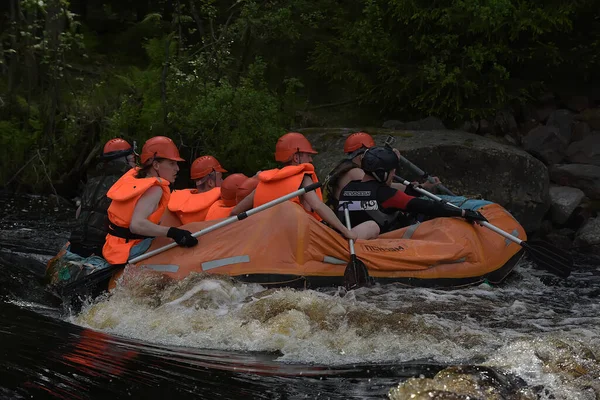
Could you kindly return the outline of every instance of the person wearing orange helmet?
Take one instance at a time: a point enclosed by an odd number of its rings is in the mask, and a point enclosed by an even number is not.
[[[135,165],[134,149],[125,139],[115,138],[106,142],[97,167],[89,173],[76,214],[77,224],[71,233],[69,240],[70,246],[68,250],[84,258],[94,255],[101,256],[107,232],[108,219],[107,212],[110,202],[106,195],[111,186],[126,172]]]
[[[275,160],[283,164],[283,168],[263,171],[258,174],[259,182],[255,190],[234,207],[230,215],[235,215],[239,213],[261,205],[319,181],[312,164],[312,155],[317,153],[303,134],[295,132],[291,132],[280,137],[276,145]],[[358,235],[353,231],[348,229],[338,219],[335,213],[323,203],[321,190],[317,189],[291,200],[303,207],[306,212],[320,221],[324,221],[347,238],[356,239]]]
[[[140,159],[142,167],[132,169],[123,175],[110,189],[107,194],[112,201],[108,209],[108,232],[102,253],[105,259],[111,264],[124,264],[131,258],[143,253],[150,247],[151,241],[154,237],[160,236],[172,238],[180,245],[186,247],[193,247],[199,242],[189,231],[173,227],[166,227],[158,224],[166,209],[171,195],[170,186],[175,180],[179,169],[178,162],[183,161],[175,144],[171,139],[163,136],[157,136],[147,140],[143,147]]]
[[[177,190],[173,192],[167,208],[178,217],[182,224],[204,221],[211,206],[221,198],[222,173],[227,172],[215,157],[208,155],[197,158],[192,164],[190,174],[190,178],[195,181],[196,189],[189,189]]]
[[[237,203],[236,198],[237,191],[240,185],[248,179],[250,179],[245,175],[240,173],[236,173],[230,175],[223,180],[221,187],[221,197],[219,200],[212,204],[207,213],[205,220],[207,221],[229,217],[231,211]]]
[[[239,185],[236,192],[236,205],[239,203],[250,194],[255,190],[259,182],[258,175],[251,177]]]
[[[352,181],[361,180],[365,174],[361,167],[361,163],[366,150],[375,146],[375,142],[372,136],[365,132],[356,132],[348,136],[344,143],[344,152],[347,156],[337,164],[327,176],[324,183],[324,189],[327,199],[327,205],[333,210],[338,210],[338,201],[341,191],[346,185]],[[392,183],[392,187],[397,190],[404,191],[408,194],[419,197],[419,193],[401,183]],[[420,185],[428,191],[434,191],[436,186],[440,183],[438,177],[434,177],[435,183],[427,182]],[[395,153],[400,157],[400,152],[394,148]]]

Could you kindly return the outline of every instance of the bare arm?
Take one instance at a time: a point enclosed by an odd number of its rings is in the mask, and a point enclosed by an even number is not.
[[[255,190],[254,190],[233,208],[229,215],[234,216],[242,212],[248,211],[248,210],[252,209],[255,192]]]
[[[341,222],[330,208],[321,201],[314,191],[312,191],[301,196],[303,202],[307,203],[319,216],[331,226],[343,234],[346,238],[357,239],[356,233],[347,229]],[[308,176],[304,176],[301,187],[305,187],[313,183],[312,179]]]
[[[138,201],[135,207],[129,229],[136,234],[154,237],[159,236],[167,236],[167,232],[169,231],[169,227],[161,226],[153,223],[147,219],[156,209],[162,196],[162,188],[155,186],[144,193]]]

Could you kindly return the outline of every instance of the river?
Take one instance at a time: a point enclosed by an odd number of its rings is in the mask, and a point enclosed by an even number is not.
[[[76,314],[65,308],[43,288],[43,264],[67,237],[73,210],[65,206],[56,207],[50,200],[34,196],[15,198],[5,195],[0,198],[5,211],[0,218],[0,319],[0,397],[5,398],[46,398],[83,399],[93,398],[362,399],[600,399],[600,260],[574,253],[576,268],[567,280],[558,279],[524,260],[501,286],[482,285],[452,290],[409,288],[393,285],[364,288],[346,294],[339,288],[319,290],[267,290],[259,285],[240,283],[225,277],[196,275],[176,284],[145,276],[134,277],[111,295],[87,304]]]

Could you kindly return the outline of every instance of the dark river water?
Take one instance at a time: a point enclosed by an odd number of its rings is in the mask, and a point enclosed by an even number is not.
[[[575,272],[566,280],[559,279],[523,260],[505,282],[493,287],[487,284],[452,290],[435,290],[387,285],[345,293],[341,289],[313,290],[268,290],[256,284],[243,284],[224,277],[196,275],[176,284],[145,276],[134,276],[110,295],[85,304],[80,313],[73,313],[45,289],[42,279],[44,263],[66,240],[74,209],[42,198],[0,196],[4,211],[0,219],[0,398],[16,399],[43,398],[81,399],[98,398],[301,399],[600,399],[600,263],[597,258],[575,254]]]

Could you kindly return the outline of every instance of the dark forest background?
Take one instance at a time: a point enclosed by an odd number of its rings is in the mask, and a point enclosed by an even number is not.
[[[510,0],[154,0],[4,0],[0,2],[0,185],[23,191],[48,191],[53,185],[60,192],[71,193],[108,138],[119,136],[139,143],[152,136],[165,135],[175,140],[188,160],[205,153],[216,155],[229,170],[251,173],[271,165],[276,138],[288,129],[309,126],[379,126],[387,118],[411,120],[431,115],[441,118],[448,127],[459,127],[464,122],[484,119],[509,106],[515,109],[549,91],[584,94],[597,102],[600,72],[600,2],[596,0],[566,1]]]

